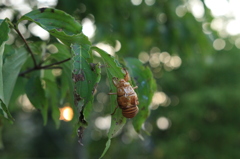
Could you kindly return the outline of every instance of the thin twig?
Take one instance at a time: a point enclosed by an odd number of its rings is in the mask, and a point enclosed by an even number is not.
[[[63,63],[70,60],[72,58],[70,58],[57,62],[47,65],[43,66],[40,66],[32,68],[29,69],[20,73],[19,76],[24,76],[26,74],[36,70],[47,69],[62,69],[62,67],[58,66],[53,66],[55,65]]]
[[[63,63],[70,60],[71,58],[66,59],[61,61],[50,64],[49,65],[41,66],[41,64],[42,64],[46,61],[44,61],[38,65],[35,58],[33,53],[27,42],[24,38],[23,36],[20,32],[16,26],[14,28],[15,30],[24,42],[26,46],[26,47],[30,54],[32,58],[34,65],[34,67],[20,73],[19,72],[19,76],[24,76],[26,74],[36,70],[47,69],[57,69],[55,68],[61,69],[61,67],[57,66],[53,66],[55,65]]]
[[[35,68],[31,68],[27,70],[20,73],[19,72],[19,76],[23,76],[28,73],[32,72],[33,71],[38,69]]]
[[[50,64],[49,65],[41,66],[41,70],[42,69],[48,68],[54,65],[60,64],[70,60],[72,58],[70,58],[57,62]]]
[[[22,35],[16,26],[14,28],[15,30],[24,42],[26,46],[26,47],[30,54],[32,58],[34,65],[35,68],[39,67],[38,66],[36,62],[36,60],[32,51],[29,46],[27,42]]]

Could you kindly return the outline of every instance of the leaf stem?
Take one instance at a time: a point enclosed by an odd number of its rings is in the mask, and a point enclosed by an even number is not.
[[[16,26],[15,25],[14,29],[18,34],[21,38],[25,44],[27,49],[29,52],[32,58],[34,65],[35,68],[38,68],[39,67],[36,62],[36,60],[32,51],[27,42],[24,38],[23,36]]]

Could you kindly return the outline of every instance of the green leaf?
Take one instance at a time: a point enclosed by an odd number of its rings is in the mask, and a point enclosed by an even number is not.
[[[88,39],[82,32],[82,26],[71,16],[63,11],[51,8],[39,8],[41,9],[34,10],[26,14],[19,19],[18,23],[19,23],[24,20],[28,20],[34,22],[41,27],[47,31],[53,36],[57,38],[63,42],[65,44],[69,46],[73,43],[78,43],[84,45],[91,45],[91,44]]]
[[[24,64],[28,57],[27,52],[24,48],[21,48],[17,50],[16,49],[15,53],[7,57],[6,58],[4,62],[3,69],[3,81],[4,87],[3,85],[4,91],[4,96],[6,104],[7,105],[8,105],[14,88],[19,73],[23,64]]]
[[[39,77],[31,77],[33,78],[29,79],[28,83],[26,84],[26,88],[25,88],[27,96],[34,107],[40,110],[42,114],[44,122],[44,125],[46,125],[47,121],[47,104],[44,90],[42,86],[41,81]]]
[[[59,90],[61,93],[60,98],[64,103],[64,101],[68,101],[74,112],[74,114],[79,114],[77,107],[75,107],[74,100],[74,96],[72,95],[74,91],[74,83],[72,79],[72,60],[70,60],[68,61],[60,64],[60,65],[62,68],[62,74],[60,77],[60,85],[61,89]],[[68,47],[59,43],[55,43],[57,44],[52,44],[57,48],[58,52],[51,55],[51,59],[52,58],[57,61],[61,61],[67,59],[71,57],[70,51],[72,51]],[[73,123],[77,123],[79,119],[78,115],[74,115],[72,121]],[[60,104],[65,104],[63,103],[62,103]]]
[[[111,143],[111,139],[109,138],[106,144],[104,151],[101,156],[100,159],[103,157],[109,148]]]
[[[109,81],[112,81],[112,78],[114,77],[121,78],[119,79],[124,78],[124,73],[123,75],[122,69],[118,62],[115,60],[116,59],[104,51],[96,47],[92,47],[92,50],[97,51],[101,56],[102,57],[107,70],[107,74]],[[122,110],[118,108],[114,114],[112,116],[111,121],[111,125],[108,134],[108,141],[105,148],[103,153],[101,157],[105,156],[104,155],[107,151],[110,146],[110,139],[114,137],[122,128],[125,124],[126,123],[126,119],[122,114]],[[110,102],[112,109],[113,111],[117,105],[116,95],[111,95],[110,98]],[[116,87],[112,84],[114,83],[110,82],[110,90],[114,92],[116,92]]]
[[[88,50],[86,50],[83,46],[78,44],[75,44],[71,46],[74,55],[72,59],[73,59],[73,64],[72,73],[74,85],[75,103],[76,106],[80,107],[83,99],[84,101],[83,105],[85,106],[84,111],[84,117],[87,118],[89,117],[92,106],[92,102],[94,93],[99,81],[100,81],[100,64],[90,64],[87,59],[89,57],[88,54]],[[91,104],[88,103],[90,102]]]
[[[4,19],[0,25],[1,32],[0,33],[0,46],[4,45],[5,43],[8,39],[8,34],[10,30],[9,29],[8,22],[7,24],[7,19],[5,19],[5,21]]]
[[[2,136],[3,132],[2,134],[3,130],[3,126],[4,125],[0,124],[0,150],[4,149],[4,144],[3,143]]]
[[[73,17],[60,10],[55,9],[51,8],[39,8],[41,9],[34,10],[26,14],[19,19],[18,23],[22,21],[23,20],[28,20],[33,21],[40,26],[49,31],[52,30],[60,31],[64,31],[67,35],[72,35],[80,33],[82,30],[82,26],[76,21],[75,21]]]
[[[2,115],[6,118],[11,120],[12,122],[14,120],[9,111],[7,107],[3,101],[1,100],[3,99],[0,99],[0,103],[1,107],[0,110],[2,113],[3,110],[3,115],[1,112]]]
[[[58,108],[59,102],[60,90],[59,90],[57,85],[55,79],[53,80],[45,78],[44,77],[44,81],[46,82],[46,96],[48,100],[48,105],[50,106],[48,106],[51,110],[52,119],[54,120],[56,127],[57,128],[59,128],[60,124],[60,119],[59,121],[60,115],[59,106]],[[48,72],[47,76],[46,75],[45,73],[45,77],[50,77],[49,76],[49,72],[50,73],[52,72],[49,70],[45,70],[44,73]]]
[[[5,113],[6,113],[5,117],[11,119],[12,119],[12,118],[9,111],[8,110],[6,103],[6,101],[4,95],[4,85],[3,68],[3,53],[4,51],[5,43],[7,40],[8,39],[9,27],[6,19],[4,20],[2,20],[0,26],[0,31],[1,29],[0,34],[0,107],[4,112]]]
[[[139,111],[137,115],[133,118],[133,124],[136,131],[137,132],[139,133],[143,124],[150,114],[149,107],[152,100],[153,95],[156,90],[156,83],[153,77],[153,75],[151,71],[148,67],[143,66],[141,62],[137,59],[133,58],[127,58],[125,60],[130,73],[135,80],[136,84],[139,87],[136,90],[138,96],[139,102]]]
[[[73,92],[72,72],[72,63],[70,60],[65,62],[60,64],[60,65],[62,68],[62,74],[60,78],[61,80],[61,99],[66,97],[67,93],[69,92]],[[57,44],[53,44],[57,49],[59,51],[55,52],[57,53],[51,54],[50,58],[51,58],[57,61],[56,62],[65,60],[69,58],[71,58],[70,49],[66,46],[59,43],[55,43]],[[75,105],[73,103],[73,98],[71,99],[69,99],[71,105]],[[72,98],[72,95],[71,96]]]

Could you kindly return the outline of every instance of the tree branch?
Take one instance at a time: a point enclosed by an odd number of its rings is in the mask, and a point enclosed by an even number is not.
[[[41,66],[41,69],[50,68],[51,66],[63,63],[68,61],[72,58],[70,58],[57,62],[47,65],[43,66]]]
[[[43,66],[40,66],[34,67],[20,73],[19,72],[19,76],[24,76],[24,75],[33,71],[44,69],[61,69],[63,68],[58,66],[52,67],[55,65],[63,63],[68,61],[72,58],[70,58],[57,62],[47,65]]]
[[[32,58],[34,65],[35,68],[39,67],[38,66],[36,62],[36,60],[32,51],[27,42],[22,35],[16,26],[14,28],[15,30],[24,42],[26,46],[26,47],[30,54]]]

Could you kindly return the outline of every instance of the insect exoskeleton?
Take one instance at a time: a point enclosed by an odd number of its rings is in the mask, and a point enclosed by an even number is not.
[[[124,117],[129,118],[133,118],[138,112],[138,106],[137,106],[139,103],[137,95],[134,89],[138,88],[137,86],[133,87],[132,87],[128,81],[130,80],[129,74],[127,70],[124,69],[125,73],[126,73],[124,79],[119,79],[115,77],[112,78],[113,83],[117,88],[117,93],[111,93],[110,91],[109,95],[117,95],[117,100],[118,104],[117,106],[112,114],[114,114],[117,108],[119,107],[122,109],[122,113]]]

